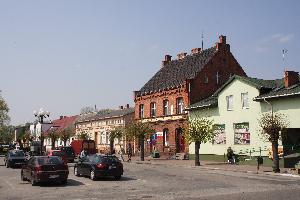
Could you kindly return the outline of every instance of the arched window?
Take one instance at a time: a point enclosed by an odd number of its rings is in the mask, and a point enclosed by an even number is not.
[[[156,103],[155,102],[151,102],[150,105],[150,117],[156,117]]]
[[[141,104],[139,106],[139,118],[142,119],[144,118],[144,106],[145,105]]]
[[[168,100],[164,100],[163,103],[163,115],[166,116],[170,115],[169,110],[169,101]]]
[[[184,98],[180,97],[176,99],[176,103],[177,107],[176,105],[177,109],[175,110],[177,110],[177,114],[183,114],[184,106],[183,99]]]

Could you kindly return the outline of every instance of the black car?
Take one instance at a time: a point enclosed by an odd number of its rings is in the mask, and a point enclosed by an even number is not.
[[[75,176],[89,176],[91,180],[96,180],[97,178],[110,176],[116,178],[114,179],[119,180],[123,174],[123,165],[119,159],[116,156],[110,155],[93,154],[85,157],[75,164],[74,168],[74,172]]]
[[[67,157],[68,162],[74,162],[75,157],[75,153],[72,147],[68,146],[61,146],[63,147],[58,147],[58,150],[60,150],[64,152],[65,152],[65,153]]]
[[[68,165],[67,165],[62,161],[60,157],[56,156],[33,156],[27,161],[25,165],[22,166],[21,175],[21,180],[24,181],[30,181],[33,186],[41,182],[58,182],[66,185],[69,173]]]
[[[27,159],[25,153],[21,150],[9,150],[7,154],[6,155],[5,160],[4,158],[5,165],[7,168],[11,167],[20,166],[26,163]]]

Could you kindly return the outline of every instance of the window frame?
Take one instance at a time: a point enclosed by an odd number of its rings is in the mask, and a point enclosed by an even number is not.
[[[150,105],[150,117],[156,117],[156,102],[151,102]]]
[[[168,99],[164,99],[166,100],[163,100],[163,115],[165,116],[169,116],[170,114],[169,104],[169,100]]]
[[[179,114],[184,114],[184,104],[183,97],[179,97],[177,98],[176,99],[176,113]],[[180,101],[181,99],[182,101]],[[181,104],[179,103],[181,102]],[[182,109],[179,109],[180,108]]]
[[[139,118],[142,119],[144,118],[144,104],[140,104],[139,107]],[[121,123],[121,122],[120,121],[120,123]]]
[[[233,111],[234,110],[233,103],[233,95],[229,95],[227,96],[226,97],[227,111]],[[231,102],[231,106],[230,108],[230,104]]]
[[[241,93],[241,97],[242,109],[249,109],[249,96],[248,92],[243,92],[245,93]],[[245,100],[244,102],[245,98],[244,99],[245,95],[247,97],[246,101],[247,99],[246,104],[247,104],[245,107]]]

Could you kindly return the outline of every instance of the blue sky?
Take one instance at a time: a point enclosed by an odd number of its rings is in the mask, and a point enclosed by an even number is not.
[[[33,110],[37,110],[41,107],[51,112],[51,118],[54,119],[61,115],[77,115],[82,107],[95,105],[99,108],[116,108],[127,103],[133,106],[133,91],[141,88],[159,68],[165,54],[171,54],[174,59],[179,52],[189,52],[192,48],[201,47],[201,33],[204,32],[204,48],[211,47],[218,39],[219,34],[226,35],[233,54],[249,76],[266,79],[282,78],[285,65],[288,70],[300,71],[299,41],[300,25],[300,1],[237,1],[196,1],[190,0],[184,1],[170,0],[160,1],[156,0],[146,1],[65,1],[61,0],[45,1],[0,1],[0,89],[10,108],[11,124],[17,124],[34,120]],[[288,49],[284,65],[282,58],[282,49]]]

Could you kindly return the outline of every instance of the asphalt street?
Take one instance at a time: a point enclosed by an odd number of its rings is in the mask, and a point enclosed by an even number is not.
[[[75,177],[73,174],[73,168],[70,166],[70,173],[67,185],[47,184],[33,186],[28,182],[21,181],[20,176],[20,169],[7,169],[4,165],[3,158],[0,158],[0,200],[27,200],[62,199],[66,200],[70,199],[74,200],[97,199],[185,199],[230,200],[236,199],[241,200],[269,200],[283,200],[300,200],[300,178],[294,177],[236,172],[218,170],[204,169],[200,167],[157,165],[129,163],[124,163],[124,175],[120,181],[116,181],[112,178],[101,179],[96,181],[83,177]]]

